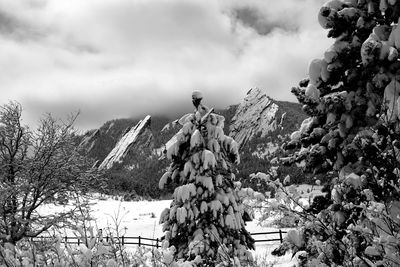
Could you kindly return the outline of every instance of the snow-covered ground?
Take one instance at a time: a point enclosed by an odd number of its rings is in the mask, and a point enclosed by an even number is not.
[[[137,237],[138,236],[150,238],[160,238],[163,234],[162,227],[159,223],[159,216],[164,209],[169,207],[171,200],[153,201],[127,202],[109,199],[110,200],[99,200],[94,203],[93,208],[93,215],[96,219],[95,223],[98,229],[103,229],[108,226],[113,227],[113,218],[116,219],[117,217],[121,219],[121,227],[125,228],[126,233],[125,236]],[[256,243],[256,250],[253,255],[258,259],[276,264],[273,266],[288,266],[291,256],[287,255],[283,257],[275,257],[271,255],[271,251],[279,245],[279,241],[275,242],[268,242]],[[279,230],[275,228],[268,228],[258,225],[256,220],[248,223],[246,228],[250,233],[261,232],[271,232]],[[279,238],[279,234],[274,235],[262,236],[256,236],[255,239],[268,239]]]
[[[106,200],[92,200],[92,215],[95,220],[90,224],[97,230],[102,229],[105,236],[107,227],[115,229],[115,221],[119,221],[119,227],[125,237],[133,237],[160,238],[163,234],[162,227],[159,223],[159,216],[164,209],[169,207],[171,200],[153,201],[148,201],[126,202],[110,198]],[[278,240],[273,242],[268,242],[256,243],[256,251],[254,251],[254,257],[260,261],[275,264],[272,266],[293,266],[293,264],[289,264],[291,256],[287,255],[280,257],[271,256],[271,252],[280,244]],[[257,224],[257,220],[248,223],[246,228],[250,233],[261,232],[270,232],[280,230],[275,228],[263,227]],[[41,211],[44,213],[52,213],[56,211],[60,211],[61,206],[47,205]],[[274,235],[262,236],[256,236],[255,239],[271,239],[279,238],[279,234]],[[62,235],[74,236],[71,230],[64,229]]]
[[[129,237],[136,237],[138,236],[150,238],[160,238],[163,234],[162,227],[159,223],[159,216],[164,209],[169,207],[172,200],[127,202],[108,198],[105,200],[100,200],[97,198],[92,198],[92,215],[95,219],[92,224],[97,229],[115,228],[115,221],[118,221],[120,229],[124,232],[124,236]],[[273,242],[264,242],[256,243],[256,250],[253,255],[259,260],[274,266],[291,266],[295,265],[295,260],[291,260],[291,255],[287,254],[282,257],[275,257],[270,254],[279,245],[279,241]],[[250,233],[265,232],[272,232],[280,230],[272,227],[259,226],[257,218],[261,215],[256,213],[256,219],[247,223],[247,229]],[[310,194],[315,195],[320,194],[320,186],[301,185],[296,187],[298,191],[303,193],[304,200],[309,198]],[[46,213],[50,213],[61,208],[52,205],[48,205],[43,209]],[[279,234],[274,235],[261,236],[255,236],[255,239],[272,239],[279,238]],[[71,232],[67,230],[67,234],[72,236]]]

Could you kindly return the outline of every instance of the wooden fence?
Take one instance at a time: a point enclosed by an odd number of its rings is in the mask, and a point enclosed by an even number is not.
[[[283,234],[286,234],[287,232],[280,229],[279,230],[279,231],[268,232],[252,233],[250,234],[254,237],[257,236],[274,235],[278,235],[279,233],[279,238],[267,239],[255,239],[256,244],[257,243],[262,242],[267,242],[280,241],[281,244],[283,241]]]
[[[162,240],[158,238],[155,239],[138,236],[139,237],[120,236],[122,237],[112,237],[107,236],[103,237],[98,237],[98,239],[107,242],[111,242],[125,246],[127,245],[148,246],[155,247],[159,248]],[[255,239],[255,243],[280,241],[282,244],[283,240],[283,234],[286,234],[287,232],[280,230],[279,231],[267,232],[251,233],[252,237],[260,236],[264,237],[270,235],[275,235],[275,238],[269,239]],[[79,237],[70,237],[66,236],[62,238],[66,244],[75,244],[79,245],[83,243]],[[39,242],[53,237],[40,236],[40,237],[31,238],[33,242]]]

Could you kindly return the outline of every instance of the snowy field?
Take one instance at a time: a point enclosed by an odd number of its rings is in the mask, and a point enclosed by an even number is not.
[[[125,236],[136,237],[138,236],[150,238],[160,238],[163,234],[162,227],[159,223],[159,216],[164,209],[169,207],[171,200],[155,201],[125,202],[109,199],[111,200],[100,200],[95,203],[93,207],[93,214],[96,219],[97,217],[95,224],[98,229],[103,229],[109,226],[113,227],[113,220],[119,212],[119,218],[121,218],[121,226],[125,228],[126,233]],[[268,242],[256,243],[256,250],[254,254],[255,257],[267,262],[272,263],[276,266],[293,266],[293,264],[289,264],[291,256],[287,255],[283,257],[276,257],[271,255],[271,252],[279,245],[279,241],[275,242]],[[255,219],[254,221],[248,223],[246,228],[250,233],[261,232],[268,232],[277,231],[280,229],[261,227]],[[274,235],[258,236],[254,239],[272,239],[279,238],[278,234]]]
[[[125,237],[133,237],[160,238],[163,234],[162,227],[159,223],[159,216],[164,209],[169,207],[172,200],[127,202],[109,198],[105,200],[92,199],[92,215],[95,219],[92,223],[95,229],[100,229],[115,228],[115,221],[119,221],[119,226]],[[256,250],[254,253],[254,257],[263,262],[268,264],[265,266],[294,266],[296,261],[291,259],[291,255],[287,254],[282,257],[276,257],[271,255],[272,250],[279,246],[279,241],[265,242],[256,243]],[[258,224],[257,218],[260,214],[255,213],[256,219],[248,223],[246,228],[250,233],[265,232],[274,232],[280,229],[269,227],[265,227]],[[311,194],[316,195],[320,194],[321,186],[313,186],[311,192],[311,186],[305,185],[301,185],[296,187],[299,192],[303,192],[303,198],[308,199]],[[279,234],[274,235],[255,236],[255,239],[272,239],[279,238]],[[61,208],[47,205],[44,212],[52,212]],[[70,231],[66,231],[68,236],[74,236]],[[288,229],[282,229],[284,232]]]
[[[115,229],[115,220],[119,221],[119,227],[123,232],[125,237],[133,237],[160,238],[163,234],[162,227],[159,223],[159,216],[164,209],[169,207],[172,200],[127,202],[111,199],[104,200],[92,200],[92,216],[96,219],[90,224],[96,229],[103,229],[104,236],[108,227]],[[278,240],[273,242],[268,242],[256,243],[256,251],[254,251],[254,257],[260,261],[269,264],[265,266],[293,266],[295,262],[291,262],[291,255],[288,254],[282,257],[275,257],[270,254],[279,244]],[[250,233],[261,232],[270,232],[279,230],[280,229],[263,227],[257,224],[257,220],[248,223],[246,228]],[[50,213],[61,210],[59,206],[48,205],[41,211],[44,213]],[[255,239],[272,239],[279,238],[279,235],[256,236]],[[74,236],[71,230],[65,229],[61,235]]]

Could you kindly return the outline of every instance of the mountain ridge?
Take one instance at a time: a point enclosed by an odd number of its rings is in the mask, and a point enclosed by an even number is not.
[[[271,151],[279,149],[284,141],[291,133],[297,129],[306,116],[303,112],[299,104],[285,101],[278,101],[271,98],[263,91],[257,88],[251,88],[241,103],[228,106],[229,107],[214,112],[225,117],[224,132],[239,139],[241,156],[245,162],[238,166],[241,179],[246,179],[251,172],[267,171],[270,166],[269,162]],[[162,148],[168,141],[181,127],[177,125],[176,120],[171,120],[165,117],[157,116],[152,116],[148,128],[147,135],[152,134],[151,140],[145,138],[140,142],[133,144],[124,143],[124,147],[129,148],[118,161],[107,169],[106,174],[110,178],[111,190],[133,192],[142,195],[148,195],[152,197],[159,197],[166,194],[158,189],[158,180],[169,163],[164,159],[160,159]],[[87,155],[102,163],[112,151],[118,148],[118,142],[141,121],[136,119],[117,119],[107,122],[98,129],[91,130],[82,137],[81,145]],[[122,181],[117,182],[118,178]]]

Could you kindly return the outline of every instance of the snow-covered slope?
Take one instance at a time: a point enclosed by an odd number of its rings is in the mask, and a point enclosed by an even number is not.
[[[139,137],[143,136],[147,136],[146,140],[147,139],[151,139],[152,135],[150,129],[151,116],[147,115],[144,119],[139,122],[136,126],[131,128],[130,130],[126,132],[107,156],[100,165],[98,169],[109,169],[115,164],[113,163],[121,162],[128,152],[131,147],[137,142]]]
[[[260,133],[262,138],[270,132],[276,130],[277,126],[276,117],[279,107],[278,105],[261,90],[257,88],[254,88],[249,91],[244,99],[237,108],[234,116],[232,119],[229,129],[230,131],[229,135],[235,139],[240,145],[242,145],[251,139],[259,133]]]
[[[89,132],[86,134],[84,136],[82,140],[79,145],[79,147],[83,149],[86,153],[90,153],[90,151],[94,148],[96,140],[97,140],[100,134],[100,130],[98,129],[97,129],[96,130]]]

